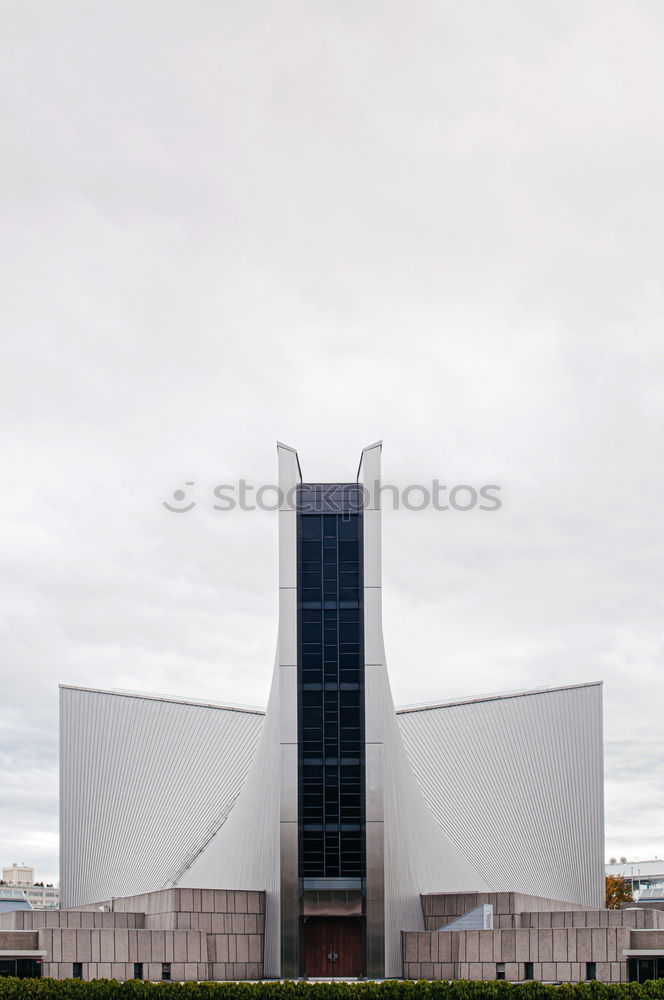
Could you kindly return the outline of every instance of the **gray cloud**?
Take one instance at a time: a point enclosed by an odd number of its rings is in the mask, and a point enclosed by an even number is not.
[[[498,482],[505,505],[495,515],[388,512],[384,523],[385,624],[395,697],[399,703],[518,687],[604,679],[607,739],[607,853],[663,853],[664,807],[654,778],[663,757],[654,707],[662,698],[662,339],[662,12],[655,0],[626,3],[376,4],[232,3],[42,4],[29,0],[4,16],[1,100],[5,119],[1,257],[7,303],[2,372],[3,528],[0,544],[7,582],[3,602],[2,763],[11,777],[11,808],[0,811],[2,855],[36,863],[41,877],[56,876],[57,682],[123,687],[258,704],[265,702],[275,639],[276,524],[268,513],[214,513],[202,504],[186,516],[169,515],[160,504],[188,479],[202,498],[219,482],[275,480],[274,438],[295,444],[309,479],[353,478],[361,445],[383,437],[385,475],[392,482]]]

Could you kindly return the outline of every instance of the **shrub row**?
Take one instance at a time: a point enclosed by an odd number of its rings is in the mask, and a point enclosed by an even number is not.
[[[443,982],[389,980],[384,982],[322,983],[292,982],[216,982],[156,983],[133,980],[125,982],[101,979],[91,981],[73,980],[0,978],[0,1000],[664,1000],[664,980],[651,981],[642,985],[636,983],[604,984],[597,982],[566,984],[557,987],[536,982],[513,984],[506,982],[461,981]]]

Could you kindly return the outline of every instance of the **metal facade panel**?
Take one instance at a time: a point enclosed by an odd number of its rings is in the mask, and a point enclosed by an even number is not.
[[[382,631],[381,519],[379,486],[381,473],[381,442],[363,450],[358,473],[366,492],[365,501],[363,542],[364,588],[363,602],[364,612],[365,757],[366,833],[366,975],[381,979],[385,974],[386,895],[385,872],[386,845],[385,840],[385,723],[386,694],[389,700],[389,684],[387,680]]]
[[[257,744],[263,721],[262,714],[178,701],[68,687],[60,688],[60,750],[61,906],[67,907],[161,888],[172,884],[224,822],[242,788]]]
[[[402,975],[401,931],[424,929],[420,893],[428,891],[483,890],[488,886],[437,823],[415,779],[398,725],[389,683],[383,637],[381,600],[380,505],[381,447],[379,443],[363,451],[360,472],[369,502],[365,513],[372,527],[364,535],[364,560],[369,569],[364,589],[366,738],[367,822],[367,934],[367,975],[377,977]]]
[[[460,845],[438,823],[414,775],[394,709],[387,679],[385,674],[385,814],[385,976],[402,976],[401,931],[424,929],[420,893],[429,892],[487,891],[491,886],[461,849]]]
[[[399,711],[396,718],[414,774],[436,819],[453,842],[475,862],[495,891],[512,890],[560,898],[589,905],[601,905],[603,846],[603,805],[601,685],[591,685],[550,691],[523,692],[514,696]],[[115,693],[65,687],[61,688],[61,862],[63,907],[164,887],[185,876],[227,816],[244,783],[264,722],[262,714]]]
[[[398,720],[418,782],[439,824],[494,891],[513,890],[594,906],[603,906],[603,788],[602,685],[595,683],[401,711]]]
[[[271,700],[266,731],[276,734],[277,730],[269,718],[270,712],[279,709],[278,732],[269,747],[265,740],[263,754],[277,759],[278,767],[273,779],[278,790],[279,857],[275,861],[275,869],[279,874],[279,922],[273,912],[273,900],[270,896],[266,925],[266,955],[271,956],[266,966],[272,973],[294,977],[299,972],[298,805],[298,773],[297,750],[298,733],[297,658],[297,531],[296,490],[302,478],[297,453],[288,446],[277,444],[279,487],[283,498],[279,515],[281,528],[279,538],[279,625],[274,685],[278,685],[278,699]],[[264,761],[271,770],[274,766],[273,759]],[[276,953],[279,948],[280,962],[277,970]],[[247,804],[250,811],[261,804]]]
[[[177,882],[178,886],[193,887],[262,890],[266,891],[266,912],[264,970],[266,976],[278,976],[281,963],[280,945],[281,927],[280,897],[281,867],[280,844],[280,825],[288,827],[295,824],[280,824],[280,757],[279,662],[275,666],[271,691],[260,740],[246,782],[228,819]]]

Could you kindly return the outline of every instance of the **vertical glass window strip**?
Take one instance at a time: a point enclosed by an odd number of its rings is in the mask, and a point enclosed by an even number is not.
[[[298,735],[300,878],[365,877],[364,732],[364,678],[362,586],[363,528],[355,484],[306,485],[307,503],[299,497],[297,555],[298,675]],[[324,491],[333,491],[333,502],[326,503]]]

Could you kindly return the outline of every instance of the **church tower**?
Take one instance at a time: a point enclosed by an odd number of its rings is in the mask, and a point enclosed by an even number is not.
[[[380,470],[381,442],[363,449],[355,482],[315,483],[304,481],[296,450],[278,443],[279,490],[279,629],[275,670],[261,739],[245,785],[226,822],[178,884],[266,890],[265,975],[285,978],[337,976],[379,978],[402,975],[401,931],[424,929],[420,895],[424,891],[483,891],[489,887],[444,834],[421,794],[402,742],[387,675],[382,633]]]

